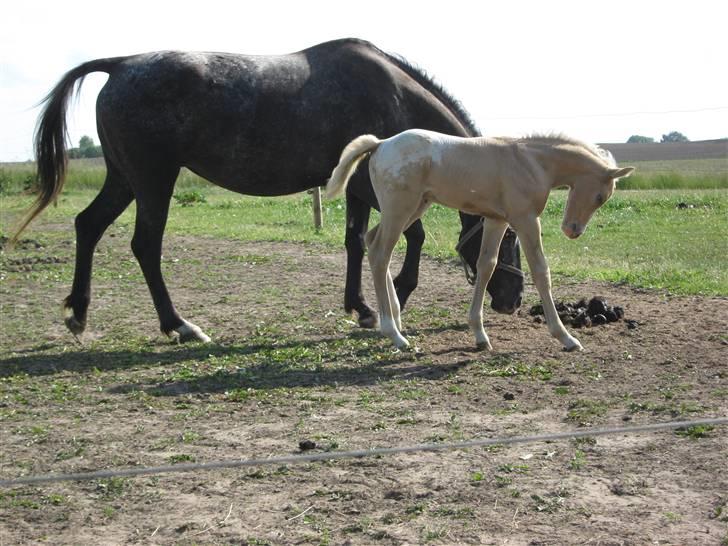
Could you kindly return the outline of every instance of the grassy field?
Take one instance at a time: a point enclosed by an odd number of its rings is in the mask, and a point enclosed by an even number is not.
[[[567,192],[555,191],[543,216],[544,243],[553,273],[582,279],[591,278],[689,294],[728,295],[728,252],[726,211],[728,207],[728,167],[724,158],[687,160],[634,162],[638,172],[622,183],[614,198],[596,214],[584,236],[574,242],[563,238],[559,228]],[[168,226],[170,232],[244,240],[295,241],[341,246],[344,234],[344,202],[336,201],[324,204],[324,229],[318,232],[312,226],[311,197],[305,194],[280,198],[261,198],[238,195],[213,186],[184,169],[179,179]],[[57,207],[46,210],[46,215],[71,229],[73,217],[91,201],[103,180],[105,169],[102,160],[75,160],[70,163],[68,182]],[[26,191],[33,186],[33,163],[0,165],[0,192],[2,196],[0,229],[7,235],[16,219],[32,200]],[[436,206],[427,213],[424,221],[427,234],[425,253],[441,259],[455,259],[454,247],[459,230],[458,216],[452,211]],[[133,229],[134,205],[117,221]]]

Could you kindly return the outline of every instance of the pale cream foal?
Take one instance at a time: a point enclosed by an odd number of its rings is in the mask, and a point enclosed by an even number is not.
[[[565,329],[556,311],[551,292],[550,272],[542,248],[540,217],[552,189],[562,185],[570,188],[561,229],[568,238],[581,236],[594,212],[612,196],[617,179],[629,176],[635,169],[631,167],[618,168],[610,153],[564,136],[537,136],[521,138],[462,138],[421,130],[408,130],[383,141],[370,135],[360,136],[347,145],[326,187],[327,197],[333,198],[343,193],[350,177],[361,160],[370,153],[369,169],[371,180],[381,208],[381,222],[367,233],[366,242],[380,313],[380,329],[399,349],[410,346],[401,333],[400,309],[389,270],[391,255],[401,233],[425,212],[431,203],[437,203],[486,218],[477,269],[477,277],[468,321],[479,347],[492,349],[483,325],[483,304],[486,286],[496,266],[500,242],[509,223],[518,234],[543,306],[550,333],[568,350],[582,349],[581,343]]]

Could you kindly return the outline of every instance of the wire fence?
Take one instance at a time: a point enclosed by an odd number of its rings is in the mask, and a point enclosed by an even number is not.
[[[627,427],[593,428],[536,435],[518,436],[480,439],[451,443],[424,444],[349,451],[338,451],[273,457],[258,459],[226,460],[197,463],[114,469],[75,473],[27,476],[0,480],[0,487],[4,487],[65,481],[81,481],[169,473],[192,472],[271,465],[288,465],[347,459],[358,459],[366,457],[379,457],[418,452],[435,452],[493,446],[558,441],[577,438],[613,435],[622,435],[680,429],[687,429],[700,426],[715,426],[728,424],[728,417],[713,418],[648,424]]]

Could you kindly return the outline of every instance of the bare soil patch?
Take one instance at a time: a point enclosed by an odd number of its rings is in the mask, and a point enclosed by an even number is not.
[[[97,252],[89,332],[80,346],[64,328],[57,311],[70,286],[73,244],[56,236],[0,256],[0,424],[2,477],[120,467],[264,457],[325,450],[347,450],[561,431],[587,426],[615,426],[728,414],[728,299],[683,297],[599,283],[555,279],[555,298],[569,302],[600,295],[637,324],[632,330],[622,321],[574,331],[586,351],[566,354],[527,310],[538,300],[531,285],[521,312],[509,317],[486,312],[486,327],[495,351],[477,352],[465,320],[471,292],[457,264],[423,259],[421,282],[403,315],[404,331],[419,350],[397,354],[378,334],[361,330],[342,311],[344,250],[288,243],[253,243],[167,236],[163,267],[178,310],[213,337],[212,345],[173,345],[160,334],[150,297],[128,247],[128,234],[114,227]],[[728,539],[728,443],[724,426],[713,429],[602,437],[584,440],[284,466],[6,488],[0,490],[0,544],[556,544],[725,544]]]

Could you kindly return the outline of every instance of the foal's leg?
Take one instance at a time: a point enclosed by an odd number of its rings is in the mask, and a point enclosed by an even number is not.
[[[137,204],[137,212],[135,230],[131,245],[134,253],[141,267],[159,317],[161,331],[167,335],[177,332],[180,341],[198,340],[209,343],[210,339],[198,326],[183,319],[174,308],[161,272],[161,256],[163,235],[174,185],[179,169],[175,168],[172,172],[167,172],[163,175],[147,176],[137,181],[139,185],[136,192]]]
[[[517,232],[529,265],[534,282],[541,298],[545,316],[550,334],[561,342],[567,351],[582,350],[582,346],[578,340],[569,334],[562,323],[555,308],[551,292],[551,281],[549,268],[543,250],[541,235],[541,227],[539,217],[524,221],[514,226]]]
[[[477,273],[472,301],[469,313],[469,325],[475,336],[477,348],[492,350],[491,344],[483,326],[483,306],[486,288],[496,266],[501,242],[508,225],[505,221],[487,219],[484,224],[479,255],[476,266]]]
[[[409,347],[409,342],[401,335],[398,323],[399,311],[399,304],[389,272],[389,265],[392,253],[404,226],[393,226],[383,214],[381,223],[373,228],[366,236],[366,241],[368,249],[368,256],[379,309],[380,332],[392,340],[397,348],[403,349]]]
[[[380,331],[385,335],[391,338],[397,348],[403,349],[409,346],[409,342],[401,335],[400,306],[389,269],[392,253],[402,231],[420,216],[429,205],[423,202],[412,208],[412,196],[404,194],[400,195],[393,194],[387,195],[387,202],[379,201],[382,207],[380,224],[372,229],[366,236],[368,255],[380,313]]]
[[[90,301],[92,265],[94,250],[103,233],[128,206],[133,199],[133,193],[121,176],[109,162],[106,179],[100,192],[88,207],[75,218],[76,240],[76,253],[74,277],[71,292],[64,300],[65,318],[65,323],[68,329],[76,336],[80,335],[86,328],[87,312]]]

